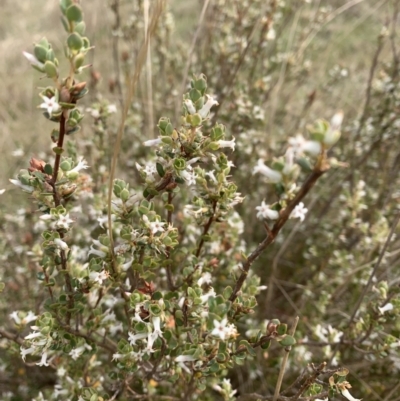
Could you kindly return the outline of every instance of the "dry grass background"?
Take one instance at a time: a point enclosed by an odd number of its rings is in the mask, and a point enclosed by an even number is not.
[[[0,52],[2,59],[0,66],[0,79],[2,90],[0,94],[0,188],[11,189],[2,198],[3,206],[12,201],[12,186],[7,181],[21,168],[25,167],[29,158],[43,150],[48,152],[50,144],[47,135],[54,126],[43,118],[37,107],[41,100],[38,96],[37,87],[46,84],[45,80],[41,81],[37,72],[33,71],[22,55],[23,50],[32,51],[32,44],[44,36],[50,39],[61,60],[62,56],[62,44],[65,37],[60,23],[58,1],[26,0],[22,1],[2,0],[0,22]],[[330,21],[328,29],[318,32],[307,50],[313,63],[313,71],[310,83],[301,89],[300,97],[306,96],[306,91],[316,89],[319,94],[313,112],[317,117],[319,112],[324,112],[327,103],[345,109],[347,115],[356,114],[360,112],[372,56],[376,47],[376,38],[385,20],[389,19],[391,10],[386,0],[377,1],[373,0],[333,1],[324,2],[336,8],[346,4],[354,5]],[[113,76],[112,47],[112,27],[114,16],[110,9],[109,1],[91,0],[82,0],[87,26],[87,34],[96,48],[91,56],[91,62],[103,77],[98,89],[112,101],[114,95],[108,93],[108,79]],[[195,0],[171,0],[167,2],[174,12],[176,25],[175,40],[189,44],[196,28],[196,16],[202,2]],[[324,93],[324,86],[328,71],[336,64],[348,69],[350,77],[343,82],[339,82],[334,92]],[[129,18],[131,1],[121,1],[123,19]],[[298,96],[294,93],[289,100],[288,109],[297,107]],[[13,152],[23,148],[25,156],[14,156]]]

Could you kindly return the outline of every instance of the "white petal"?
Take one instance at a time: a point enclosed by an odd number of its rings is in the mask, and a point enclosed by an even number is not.
[[[45,65],[38,60],[37,60],[35,56],[29,53],[23,51],[23,54],[28,61],[29,61],[31,65],[37,66],[38,68],[43,69]]]
[[[342,389],[341,391],[342,395],[348,399],[350,401],[361,401],[361,399],[357,399],[353,397],[347,389]]]

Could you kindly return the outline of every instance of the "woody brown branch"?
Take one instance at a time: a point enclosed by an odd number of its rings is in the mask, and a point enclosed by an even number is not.
[[[232,303],[235,301],[247,277],[249,270],[254,262],[265,250],[270,244],[272,244],[282,228],[287,221],[294,208],[298,205],[328,168],[328,166],[324,164],[324,156],[321,156],[321,161],[317,163],[313,171],[306,180],[293,200],[288,204],[286,208],[281,211],[278,219],[266,237],[249,256],[243,263],[242,272],[237,281],[234,289],[229,299]]]

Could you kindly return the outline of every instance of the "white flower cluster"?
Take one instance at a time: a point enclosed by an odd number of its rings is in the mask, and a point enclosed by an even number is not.
[[[144,322],[136,312],[135,319],[145,324],[147,328],[147,333],[143,332],[137,333],[129,332],[128,336],[128,340],[131,346],[137,346],[136,342],[139,340],[146,340],[146,347],[138,351],[133,351],[127,356],[136,360],[140,360],[144,354],[149,354],[155,351],[153,348],[153,346],[158,337],[163,338],[163,334],[161,328],[161,318],[156,316],[152,316],[152,322],[148,323]],[[126,354],[115,353],[113,356],[113,360],[119,360],[126,357]]]
[[[34,331],[25,337],[25,340],[29,340],[31,346],[28,348],[21,346],[20,351],[23,360],[25,361],[27,355],[31,354],[36,355],[41,354],[41,361],[35,364],[41,366],[49,366],[47,360],[49,356],[48,351],[53,341],[52,337],[48,334],[43,334],[41,328],[37,326],[30,326]]]

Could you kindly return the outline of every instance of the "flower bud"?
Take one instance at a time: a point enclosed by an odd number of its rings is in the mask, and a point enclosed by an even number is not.
[[[334,131],[330,129],[326,132],[323,142],[323,143],[330,147],[334,145],[340,138],[341,134],[341,132],[337,130],[335,131]]]
[[[44,167],[46,163],[42,160],[39,160],[32,157],[30,161],[30,168],[27,169],[31,172],[38,171],[44,172]]]
[[[277,319],[274,319],[270,321],[267,326],[267,332],[268,334],[272,334],[276,332],[277,327],[280,323],[281,322]]]
[[[75,84],[70,90],[70,92],[73,96],[78,95],[86,88],[86,82],[82,82]]]
[[[62,197],[67,197],[71,195],[77,189],[77,185],[71,185],[71,186],[64,188],[60,191]],[[72,180],[72,176],[73,176],[74,173],[70,173],[70,175],[71,177],[67,177]]]
[[[67,88],[63,87],[60,92],[59,97],[59,101],[63,103],[70,103],[71,99],[71,96],[69,90]]]

